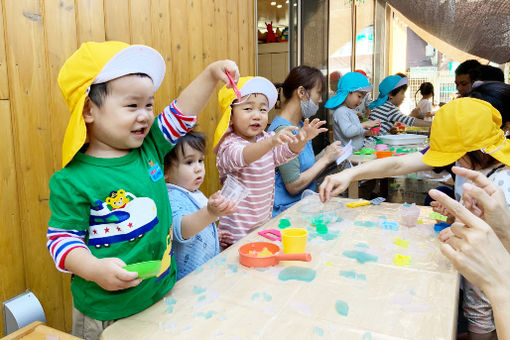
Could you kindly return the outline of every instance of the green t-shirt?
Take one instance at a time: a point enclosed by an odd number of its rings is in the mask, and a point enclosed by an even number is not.
[[[141,147],[133,150],[125,156],[117,158],[97,158],[79,152],[67,166],[53,175],[50,181],[50,199],[49,203],[52,214],[49,223],[50,227],[68,230],[86,231],[85,241],[92,254],[98,258],[118,257],[128,264],[151,260],[162,260],[163,266],[160,276],[144,280],[136,287],[118,291],[106,291],[93,282],[87,281],[77,275],[73,276],[71,287],[74,305],[79,311],[96,320],[113,320],[129,316],[147,308],[162,298],[174,285],[176,278],[176,265],[171,253],[172,217],[168,195],[164,179],[162,165],[166,154],[173,146],[165,140],[156,121]]]

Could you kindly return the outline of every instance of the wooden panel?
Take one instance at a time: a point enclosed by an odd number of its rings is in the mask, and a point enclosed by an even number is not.
[[[61,169],[61,157],[62,143],[70,114],[61,94],[60,89],[57,83],[58,72],[65,61],[77,48],[75,9],[73,0],[63,0],[58,2],[52,1],[45,1],[44,15],[47,46],[47,59],[49,71],[49,76],[48,80],[49,84],[50,126],[51,140],[50,147],[53,163],[53,171]],[[62,309],[64,312],[64,330],[69,331],[72,326],[72,308],[70,288],[70,275],[61,273],[53,269],[47,274],[51,276],[56,289],[60,289],[60,299],[48,301],[53,305],[51,308]],[[49,257],[45,256],[49,262],[51,261]],[[45,222],[42,226],[46,226]]]
[[[49,195],[48,182],[54,163],[48,148],[51,142],[50,127],[50,115],[48,89],[50,83],[46,66],[45,39],[40,5],[41,1],[31,0],[19,0],[17,1],[4,1],[6,38],[9,84],[11,102],[12,128],[16,138],[15,157],[20,205],[20,222],[24,247],[24,264],[27,286],[40,300],[45,310],[48,323],[63,329],[65,319],[61,301],[62,297],[60,285],[52,283],[59,280],[46,248],[46,228],[49,217],[48,200]]]
[[[87,0],[85,1],[76,1],[77,21],[77,32],[78,42],[81,43],[89,41],[105,41],[104,13],[103,8],[103,0]]]
[[[7,73],[6,54],[5,50],[4,27],[4,18],[3,8],[0,8],[0,99],[9,99],[8,78]]]
[[[0,213],[0,243],[0,268],[2,268],[2,273],[0,283],[0,302],[7,300],[23,292],[26,288],[24,265],[22,234],[20,226],[19,201],[19,196],[17,184],[17,179],[18,175],[16,171],[14,155],[15,155],[10,107],[9,100],[0,100],[0,134],[2,138],[3,161],[0,164],[0,191],[3,198]],[[0,336],[4,329],[4,325],[3,308],[0,311]]]
[[[227,27],[227,57],[232,60],[239,64],[240,59],[239,56],[239,37],[238,24],[239,26],[238,17],[238,0],[226,0],[226,13],[227,21],[226,19]],[[241,73],[241,76],[246,76],[247,74]]]
[[[218,174],[215,163],[215,156],[212,150],[212,141],[217,123],[217,116],[216,112],[220,112],[217,99],[217,91],[212,96],[204,110],[200,115],[198,130],[202,131],[205,135],[207,139],[206,148],[205,168],[206,174],[204,182],[201,187],[201,191],[207,196],[215,192],[218,188],[219,183],[218,178]],[[202,38],[202,62],[203,68],[215,61],[221,59],[218,55],[220,50],[224,48],[219,44],[225,44],[226,36],[221,37],[215,29],[217,27],[225,27],[225,25],[215,25],[215,15],[218,5],[217,1],[203,1],[201,6],[202,27],[201,32]]]
[[[189,37],[183,33],[188,24],[188,19],[186,13],[186,9],[187,5],[185,1],[172,1],[171,6],[171,12],[172,20],[170,21],[171,35],[169,43],[174,57],[172,61],[172,73],[167,75],[167,79],[171,79],[174,84],[176,91],[175,95],[177,95],[190,83],[189,66],[189,54],[188,43]]]
[[[1,193],[10,199],[0,206],[0,217],[5,222],[0,225],[0,267],[9,268],[0,281],[0,297],[2,301],[30,288],[43,304],[49,326],[68,331],[71,326],[71,296],[69,288],[70,276],[57,272],[46,248],[46,229],[50,213],[48,205],[49,190],[48,185],[49,178],[61,165],[61,144],[69,116],[56,81],[60,67],[83,41],[113,39],[149,45],[162,53],[167,65],[167,75],[156,97],[156,110],[160,110],[212,61],[228,58],[238,63],[244,75],[254,73],[255,46],[252,41],[254,6],[254,0],[198,0],[191,2],[179,0],[45,0],[1,0],[0,13],[0,100],[0,113],[0,132],[6,153],[0,169]],[[220,187],[210,142],[219,117],[216,92],[200,116],[200,129],[207,134],[209,144],[206,156],[208,178],[202,189],[208,196]]]
[[[172,80],[173,69],[172,64],[172,49],[169,43],[171,41],[170,26],[171,19],[169,7],[170,3],[166,0],[153,0],[151,10],[152,36],[152,47],[161,53],[166,63],[166,74],[163,82],[155,97],[155,112],[160,112],[165,106],[169,105],[169,101],[174,99],[176,93],[174,84]],[[180,33],[183,34],[182,30]]]
[[[151,15],[151,5],[145,0],[130,0],[130,21],[131,43],[134,44],[145,44],[152,47],[152,40],[151,21],[150,23]]]
[[[239,55],[239,59],[238,63],[241,74],[246,75],[253,75],[250,70],[249,63],[250,58],[248,54],[249,47],[252,40],[250,37],[252,34],[252,28],[248,28],[249,7],[252,2],[250,1],[240,1],[238,4],[238,27]]]
[[[105,20],[104,24],[105,30],[105,38],[107,41],[114,40],[130,43],[131,36],[130,32],[131,28],[130,23],[129,0],[104,0],[104,14]]]

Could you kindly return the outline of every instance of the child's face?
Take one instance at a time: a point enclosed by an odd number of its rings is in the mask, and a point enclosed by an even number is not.
[[[353,91],[355,92],[350,92],[346,98],[344,103],[347,107],[351,109],[355,109],[357,107],[362,103],[363,99],[366,94],[366,92],[358,91]]]
[[[87,125],[90,146],[85,153],[98,157],[112,158],[124,156],[133,149],[141,146],[154,120],[153,108],[154,96],[152,80],[148,77],[141,77],[137,75],[128,75],[111,81],[108,85],[108,95],[103,99],[103,104],[100,108],[90,100],[84,109],[84,119]]]
[[[405,91],[407,90],[401,89],[397,94],[389,99],[389,101],[393,104],[398,107],[402,104],[405,98]]]
[[[165,180],[170,183],[177,185],[192,192],[198,190],[204,179],[205,174],[204,159],[204,154],[200,151],[193,148],[186,143],[183,147],[182,153],[178,152],[178,160],[172,162],[165,172]]]
[[[256,136],[261,133],[266,128],[268,120],[268,101],[264,94],[253,94],[245,101],[238,105],[233,105],[232,108],[231,124],[234,132],[239,136],[244,139],[252,142],[256,142]],[[244,96],[241,101],[245,99]]]

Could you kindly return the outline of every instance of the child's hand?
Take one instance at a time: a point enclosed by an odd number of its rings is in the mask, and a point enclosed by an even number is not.
[[[227,215],[231,215],[237,211],[237,202],[232,201],[227,198],[220,195],[220,190],[211,195],[208,200],[207,209],[210,214],[218,217]]]
[[[102,288],[109,291],[115,291],[137,286],[142,282],[142,279],[137,279],[138,273],[128,271],[122,268],[127,265],[119,258],[104,258],[100,259],[97,259],[98,263],[94,265],[94,272],[90,278],[90,279],[96,283]]]
[[[367,129],[381,125],[379,121],[369,120],[368,120],[366,121],[361,123],[362,127],[365,129]]]
[[[337,160],[344,152],[340,141],[335,141],[326,147],[324,155],[324,157],[327,157],[329,163],[330,163]]]
[[[228,78],[225,71],[229,72],[236,84],[240,76],[238,67],[234,61],[230,60],[221,60],[211,63],[208,67],[214,79],[222,81],[227,84],[227,88],[231,88]]]
[[[441,242],[447,242],[454,234],[450,227],[449,227],[440,231],[438,238]]]
[[[299,141],[310,140],[311,140],[321,133],[329,130],[326,128],[322,128],[320,127],[326,123],[326,121],[321,121],[320,119],[316,118],[315,118],[310,123],[308,118],[304,120],[303,126],[300,130],[298,134],[298,137]]]
[[[296,135],[294,135],[292,131],[298,130],[298,128],[294,126],[288,126],[278,132],[274,135],[272,136],[271,140],[273,147],[283,144],[288,143],[294,143],[298,142]]]
[[[234,240],[232,235],[230,232],[221,230],[218,230],[218,234],[219,244],[222,249],[228,248],[231,244],[232,245]]]
[[[446,223],[451,224],[455,221],[455,217],[440,203],[436,201],[432,201],[430,204],[432,207],[434,212],[437,212],[447,217],[449,219],[447,219]]]

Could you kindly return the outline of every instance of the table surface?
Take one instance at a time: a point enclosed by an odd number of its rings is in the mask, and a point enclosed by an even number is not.
[[[103,340],[128,339],[318,339],[453,339],[456,327],[459,275],[439,250],[439,241],[428,216],[431,211],[429,207],[422,207],[417,226],[410,228],[398,225],[398,230],[384,229],[380,222],[399,222],[401,204],[386,203],[355,208],[342,208],[338,221],[328,225],[328,234],[317,234],[304,212],[319,204],[317,197],[312,196],[294,206],[259,229],[276,229],[280,218],[288,218],[294,227],[302,227],[308,230],[307,252],[312,254],[312,262],[282,262],[274,267],[254,269],[239,265],[238,248],[248,242],[269,241],[253,232],[178,282],[165,298],[143,312],[118,321],[104,331],[102,336]],[[395,257],[409,256],[410,265],[396,265]],[[334,198],[335,205],[342,206],[350,199]],[[316,276],[310,281],[302,281],[308,274]],[[374,260],[360,264],[364,257]]]

